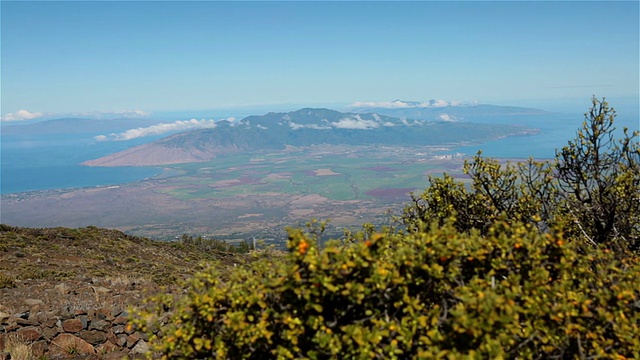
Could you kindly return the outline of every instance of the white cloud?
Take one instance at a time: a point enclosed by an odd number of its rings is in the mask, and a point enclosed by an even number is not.
[[[327,130],[332,128],[329,126],[323,126],[315,124],[310,124],[306,125],[298,124],[294,122],[289,122],[288,124],[291,129],[296,130],[304,128],[306,128],[318,130]]]
[[[443,113],[439,115],[439,118],[444,121],[449,122],[454,122],[458,120],[455,117],[445,113]]]
[[[244,126],[246,128],[251,128],[251,124],[249,120],[243,119],[238,119],[234,117],[230,117],[225,119],[221,119],[220,121],[226,121],[230,123],[228,124],[232,127]]]
[[[14,113],[10,113],[5,115],[1,117],[0,121],[18,121],[29,120],[41,117],[45,114],[38,112],[31,112],[27,110],[22,109]]]
[[[20,110],[14,113],[6,114],[0,118],[1,121],[14,121],[29,120],[39,118],[45,116],[49,118],[54,117],[83,117],[99,119],[118,118],[144,118],[149,117],[152,113],[137,109],[123,109],[115,111],[92,111],[69,113],[49,113],[31,112],[27,110]]]
[[[214,128],[217,126],[214,120],[209,120],[201,119],[203,120],[192,119],[183,121],[179,120],[172,123],[161,123],[147,127],[141,127],[127,130],[117,134],[113,133],[107,136],[105,135],[100,135],[93,137],[97,141],[105,141],[109,140],[114,141],[124,141],[146,136],[163,134],[164,133],[175,131],[180,131],[203,128]]]
[[[330,124],[336,128],[345,129],[351,129],[368,130],[378,128],[380,124],[372,120],[367,120],[363,119],[358,115],[354,115],[356,116],[341,119],[337,122],[333,122]]]
[[[395,126],[395,124],[388,122],[382,124],[382,119],[378,116],[374,114],[374,120],[363,119],[359,114],[355,114],[355,115],[341,119],[337,121],[329,123],[329,121],[325,119],[321,120],[328,125],[310,124],[301,124],[290,121],[285,124],[293,130],[306,129],[325,130],[329,130],[333,128],[340,129],[345,129],[368,130],[378,128],[381,126]],[[281,125],[286,125],[282,123],[278,123]]]
[[[306,127],[303,125],[292,122],[290,122],[289,125],[290,128],[294,130],[296,130]]]
[[[261,125],[256,125],[257,128],[265,130],[269,128],[266,127]]]
[[[386,122],[382,124],[383,126],[388,127],[393,127],[397,125],[391,122]]]
[[[463,103],[461,101],[455,100],[448,102],[439,98],[438,100],[430,100],[426,102],[410,102],[398,100],[390,101],[371,102],[359,101],[349,105],[354,108],[384,108],[388,109],[409,108],[424,108],[435,107],[458,106],[463,106]]]
[[[399,100],[393,101],[370,102],[355,102],[350,106],[355,108],[362,107],[367,107],[390,108],[404,108],[415,107],[410,104]]]
[[[57,114],[63,116],[68,116],[87,117],[99,119],[118,118],[142,118],[149,117],[152,113],[137,109],[123,109],[115,111],[90,111],[74,113],[66,114]]]
[[[114,114],[115,115],[119,117],[146,117],[150,115],[151,115],[151,113],[143,111],[143,110],[136,109],[132,110],[122,109],[124,110],[115,111]]]
[[[442,100],[431,100],[430,102],[430,106],[435,107],[445,107],[449,105],[446,101]]]
[[[415,126],[422,125],[423,123],[423,122],[416,120],[412,121],[414,122],[410,122],[405,118],[401,118],[401,123],[406,126]]]

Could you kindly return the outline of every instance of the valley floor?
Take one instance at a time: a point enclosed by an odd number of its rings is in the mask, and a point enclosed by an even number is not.
[[[409,193],[422,191],[427,185],[427,176],[446,173],[461,176],[462,156],[447,153],[447,148],[389,148],[334,146],[317,146],[306,149],[288,149],[282,152],[254,154],[217,159],[207,163],[192,163],[167,167],[163,175],[138,182],[122,185],[13,194],[2,196],[1,223],[17,226],[40,227],[82,227],[91,225],[122,230],[130,234],[165,240],[175,239],[184,234],[212,237],[229,241],[250,241],[254,238],[281,245],[286,237],[285,228],[289,226],[302,226],[311,219],[329,220],[328,235],[340,236],[345,228],[356,229],[366,222],[382,225],[390,223],[389,212],[398,213],[410,198]]]

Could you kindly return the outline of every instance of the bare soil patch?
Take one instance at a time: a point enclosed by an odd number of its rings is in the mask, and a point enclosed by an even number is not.
[[[409,193],[416,190],[415,188],[378,188],[366,192],[365,194],[373,197],[386,200],[405,199],[409,198]]]
[[[322,168],[323,169],[309,170],[304,171],[304,174],[308,176],[325,176],[340,175],[340,174],[335,172],[330,169]]]
[[[250,177],[241,177],[237,179],[223,180],[218,181],[209,187],[218,188],[231,187],[235,186],[248,185],[258,184],[262,183],[261,179]]]

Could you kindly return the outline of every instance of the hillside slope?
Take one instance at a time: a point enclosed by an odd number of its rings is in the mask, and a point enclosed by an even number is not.
[[[0,305],[18,310],[26,310],[25,298],[36,298],[53,307],[73,301],[62,296],[53,288],[60,283],[70,284],[101,284],[114,292],[118,289],[135,289],[153,292],[163,287],[173,286],[202,268],[203,264],[217,264],[222,268],[242,263],[246,260],[244,255],[211,249],[207,252],[207,244],[186,243],[182,241],[172,242],[160,242],[125,234],[120,231],[89,227],[79,229],[59,228],[32,229],[0,225]],[[102,303],[121,302],[124,300],[103,298]],[[90,298],[95,298],[94,292]]]
[[[131,311],[147,305],[147,297],[158,293],[176,295],[183,293],[182,280],[211,264],[225,277],[231,267],[244,264],[250,258],[245,255],[218,250],[239,250],[213,240],[204,240],[187,237],[179,241],[167,243],[127,235],[119,231],[88,227],[80,229],[58,228],[41,229],[21,228],[0,225],[0,359],[55,359],[120,359],[128,357],[138,358],[149,351],[148,338],[135,328]]]

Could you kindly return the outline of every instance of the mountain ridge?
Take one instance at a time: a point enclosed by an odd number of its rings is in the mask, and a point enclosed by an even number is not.
[[[236,121],[219,121],[214,128],[193,130],[176,134],[142,145],[96,159],[85,161],[82,165],[91,166],[148,166],[209,161],[221,155],[268,150],[283,150],[287,146],[303,147],[313,145],[345,145],[422,146],[476,143],[511,136],[536,134],[536,129],[513,125],[500,125],[478,124],[467,122],[417,120],[393,117],[376,113],[360,113],[344,112],[323,108],[304,108],[290,112],[272,112],[262,115],[252,115]]]

